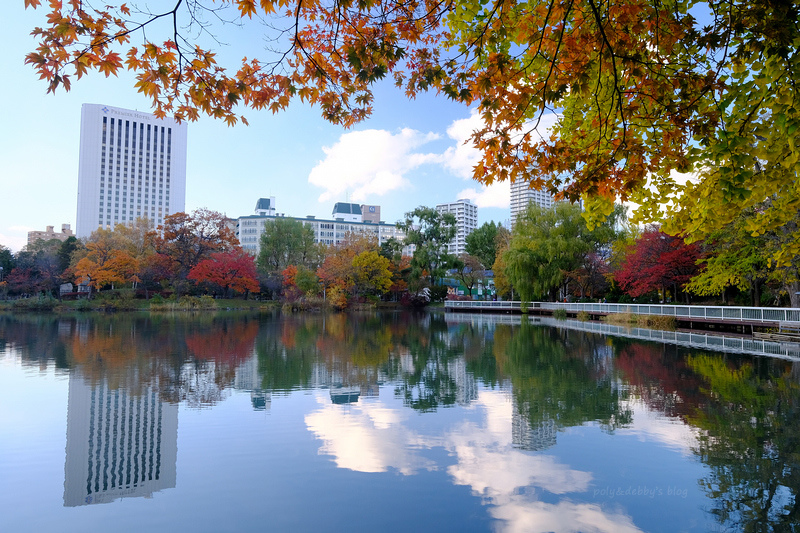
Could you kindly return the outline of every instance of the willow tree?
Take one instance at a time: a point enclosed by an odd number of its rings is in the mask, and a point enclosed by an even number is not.
[[[521,180],[572,200],[584,198],[587,218],[592,224],[611,212],[615,201],[633,199],[641,205],[636,214],[641,221],[662,221],[665,230],[698,239],[734,220],[740,211],[770,199],[769,207],[750,222],[750,231],[757,234],[783,227],[800,206],[797,178],[799,151],[794,137],[800,128],[798,3],[769,0],[490,0],[219,0],[211,5],[194,0],[171,0],[158,12],[116,3],[98,9],[80,0],[51,0],[42,26],[32,31],[39,44],[26,58],[53,91],[94,70],[110,76],[124,67],[136,73],[136,89],[152,99],[156,115],[196,121],[201,112],[236,124],[244,108],[281,110],[297,99],[319,106],[324,119],[349,127],[370,116],[374,83],[390,75],[409,97],[430,89],[478,110],[483,122],[471,140],[484,155],[473,171],[477,181]],[[224,20],[266,29],[269,45],[230,65],[218,64],[215,51],[204,44],[223,41]],[[800,252],[797,235],[773,255],[782,263]],[[41,0],[23,0],[27,8],[40,8]]]

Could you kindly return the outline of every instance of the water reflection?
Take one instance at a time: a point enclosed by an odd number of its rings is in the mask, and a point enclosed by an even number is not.
[[[136,391],[112,386],[105,380],[89,380],[77,368],[70,373],[64,494],[64,505],[69,507],[110,502],[122,497],[150,497],[154,492],[175,487],[178,425],[178,405],[161,400],[156,383],[151,383]]]
[[[187,316],[0,317],[0,354],[14,354],[26,367],[70,373],[64,506],[79,506],[176,488],[178,405],[203,413],[237,393],[249,395],[248,409],[270,414],[277,405],[311,393],[313,402],[300,413],[301,428],[313,442],[314,451],[343,472],[411,478],[437,472],[481,502],[498,529],[513,531],[630,531],[666,529],[656,513],[683,522],[667,529],[705,530],[710,519],[725,529],[759,531],[793,530],[800,524],[800,367],[788,361],[699,351],[695,349],[520,322],[469,321],[438,315],[387,314],[290,316],[231,314]],[[617,490],[649,486],[650,498],[626,499]],[[678,472],[658,472],[649,456],[671,463]],[[655,498],[669,486],[679,486],[680,499]]]

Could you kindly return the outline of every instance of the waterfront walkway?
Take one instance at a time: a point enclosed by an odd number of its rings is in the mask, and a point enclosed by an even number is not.
[[[640,340],[646,340],[728,353],[738,353],[778,358],[800,363],[800,344],[757,339],[741,336],[732,336],[681,331],[667,331],[647,328],[627,327],[597,322],[586,322],[574,320],[560,320],[548,317],[526,317],[518,315],[494,315],[490,316],[472,313],[451,312],[446,315],[446,320],[450,323],[467,323],[493,327],[499,324],[518,325],[526,320],[533,324],[630,338]]]
[[[774,308],[718,306],[670,305],[595,303],[527,302],[528,313],[534,315],[550,315],[561,308],[570,316],[574,316],[581,312],[585,312],[592,317],[599,317],[617,313],[628,313],[638,315],[672,316],[680,323],[692,327],[692,323],[705,324],[716,324],[747,327],[776,327],[789,325],[800,325],[800,308]],[[445,309],[449,312],[466,312],[518,314],[522,312],[522,301],[464,301],[446,300]]]

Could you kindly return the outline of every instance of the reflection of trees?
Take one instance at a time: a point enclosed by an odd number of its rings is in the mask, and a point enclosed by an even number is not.
[[[0,316],[0,352],[8,352],[12,346],[24,364],[35,364],[44,369],[52,361],[57,369],[69,369],[69,364],[65,347],[61,337],[72,329],[73,320],[59,318],[55,318],[51,315],[44,315],[32,314],[30,315]]]
[[[556,429],[582,424],[588,421],[598,421],[609,429],[631,423],[631,411],[621,405],[628,394],[619,389],[607,368],[607,359],[600,343],[603,337],[588,333],[531,325],[524,322],[519,326],[498,325],[495,331],[495,353],[502,370],[510,376],[517,408],[534,429],[547,424],[554,424]]]
[[[256,343],[255,349],[258,360],[258,372],[261,377],[261,387],[268,391],[277,392],[282,391],[287,392],[299,387],[307,386],[311,380],[318,353],[315,343],[316,334],[319,330],[318,326],[302,317],[292,315],[278,318],[262,323]]]
[[[258,330],[258,319],[252,316],[233,314],[179,316],[122,314],[110,316],[92,314],[78,317],[26,316],[0,318],[0,341],[12,345],[23,360],[45,366],[53,359],[60,368],[79,367],[82,375],[91,383],[107,382],[110,389],[124,389],[133,394],[139,394],[148,387],[156,386],[162,400],[172,402],[186,400],[193,405],[209,405],[223,397],[223,390],[232,386],[236,368],[253,352],[253,346]]]
[[[462,349],[449,343],[448,327],[443,317],[429,314],[428,320],[410,320],[403,329],[398,339],[400,360],[399,379],[395,389],[395,394],[404,400],[405,405],[423,412],[435,410],[439,407],[453,405],[457,401],[459,386],[456,381],[457,375],[452,369]]]
[[[688,365],[706,381],[702,391],[708,400],[697,408],[689,420],[704,431],[697,448],[700,459],[711,468],[709,475],[700,483],[713,502],[712,512],[721,524],[734,530],[755,532],[796,531],[800,528],[800,386],[792,375],[790,365],[782,361],[755,359],[756,367],[749,362],[737,364],[718,356],[701,355],[688,358]]]
[[[700,378],[687,364],[684,349],[674,345],[635,341],[622,338],[611,338],[616,352],[615,367],[624,377],[633,395],[642,399],[650,408],[669,416],[686,416],[705,400],[700,390]]]

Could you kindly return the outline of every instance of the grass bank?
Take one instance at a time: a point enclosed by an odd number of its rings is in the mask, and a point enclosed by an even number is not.
[[[147,300],[130,297],[123,295],[105,295],[101,294],[90,299],[84,299],[69,301],[44,296],[0,302],[0,310],[12,312],[53,312],[57,313],[72,312],[107,312],[130,311],[168,312],[183,311],[252,310],[272,310],[280,307],[279,302],[235,299],[215,299],[209,296],[194,297],[188,296],[167,299],[156,297]]]
[[[654,315],[643,315],[627,312],[623,313],[615,313],[609,314],[602,318],[602,321],[611,324],[625,326],[634,326],[665,330],[675,330],[677,324],[674,316]]]

